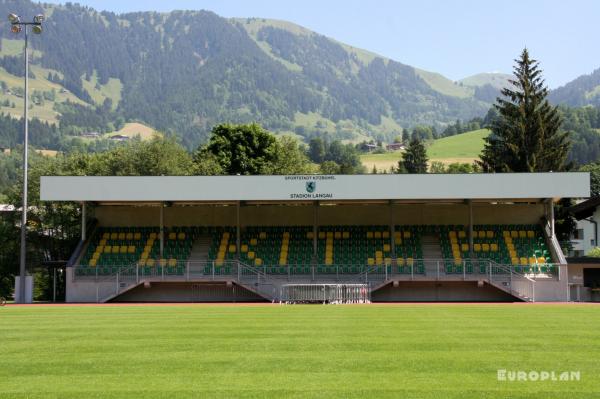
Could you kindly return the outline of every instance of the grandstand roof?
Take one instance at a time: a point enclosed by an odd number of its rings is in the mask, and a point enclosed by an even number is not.
[[[46,176],[41,177],[40,198],[47,201],[144,202],[161,201],[186,202],[256,201],[294,202],[299,201],[400,200],[523,200],[570,197],[582,198],[589,197],[590,192],[589,173],[507,173],[503,174],[472,174],[320,175],[256,176],[134,176],[130,177]]]

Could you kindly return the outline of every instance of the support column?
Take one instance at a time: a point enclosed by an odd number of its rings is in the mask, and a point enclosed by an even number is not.
[[[555,218],[554,211],[553,200],[551,197],[548,201],[549,213],[550,218],[549,219],[551,231],[551,236],[555,238]]]
[[[472,200],[468,199],[470,200],[467,200],[469,212],[469,229],[468,233],[469,243],[469,251],[471,259],[473,258],[473,215]]]
[[[164,246],[164,203],[161,202],[160,205],[159,235],[160,241],[160,256],[161,260],[163,258]]]
[[[241,203],[239,200],[236,205],[236,256],[239,261],[240,255],[240,243],[241,239],[240,222],[240,211]]]
[[[317,256],[318,248],[318,243],[317,239],[318,233],[318,216],[319,202],[315,200],[313,207],[313,256]]]
[[[390,241],[392,256],[394,258],[396,258],[395,239],[395,229],[394,216],[393,205],[393,201],[389,200],[390,220]]]
[[[86,239],[87,222],[86,211],[86,201],[82,202],[81,213],[82,217],[81,226],[81,241],[85,241]]]

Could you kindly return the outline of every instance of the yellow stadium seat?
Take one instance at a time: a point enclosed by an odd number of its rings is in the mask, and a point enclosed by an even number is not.
[[[411,236],[411,232],[409,231],[404,231],[403,234],[403,238],[410,238]]]
[[[516,266],[519,265],[519,258],[517,257],[511,257],[511,263]]]
[[[449,231],[449,237],[452,238],[456,238],[457,236],[457,232],[455,231]]]
[[[267,238],[267,236],[266,232],[260,232],[259,235],[259,239],[261,239],[262,240]]]
[[[375,263],[375,262],[374,258],[368,258],[367,260],[367,264],[370,266],[374,265]]]
[[[519,238],[526,238],[526,231],[520,231],[518,232],[519,234]]]
[[[98,245],[101,246],[102,246],[106,245],[107,241],[107,239],[103,238],[99,241]]]
[[[175,240],[177,238],[177,234],[174,232],[170,232],[168,235],[168,239],[171,240]]]
[[[489,238],[494,238],[494,232],[492,231],[486,231],[486,238],[491,239]]]
[[[383,251],[385,252],[389,252],[391,251],[391,247],[389,243],[388,245],[387,243],[383,245]]]
[[[261,266],[263,263],[261,258],[257,258],[255,259],[254,260],[254,265],[259,266]]]
[[[536,258],[532,256],[533,257],[529,257],[529,263],[530,265],[534,265],[538,262],[536,262]]]
[[[474,252],[480,252],[482,248],[481,249],[481,244],[477,243],[473,245],[473,248]]]
[[[163,267],[167,265],[167,259],[161,258],[158,263],[161,267]]]
[[[149,235],[149,239],[155,240],[156,238],[157,240],[157,233],[155,232],[151,232]]]
[[[517,231],[511,231],[510,233],[510,237],[513,238],[518,238],[518,236],[519,236]]]
[[[394,239],[394,243],[397,245],[402,245],[402,238],[400,236],[396,236]]]
[[[222,237],[228,240],[230,237],[230,233],[228,232],[223,232]]]
[[[229,244],[228,251],[230,253],[235,253],[236,251],[236,245],[231,244],[230,246]]]
[[[325,239],[326,237],[325,232],[323,231],[319,231],[318,234],[318,239]]]
[[[346,231],[345,230],[342,234],[342,238],[345,239],[349,239],[350,235],[350,233]]]
[[[224,259],[220,258],[217,258],[215,261],[215,266],[220,267],[221,265],[222,267],[224,263]]]
[[[465,252],[469,251],[469,245],[465,243],[461,244],[461,249],[464,253]]]
[[[114,232],[110,234],[110,239],[113,240],[117,240],[118,238],[118,233]]]
[[[126,238],[126,234],[123,232],[119,233],[118,234],[118,240],[125,240]]]
[[[97,252],[95,252],[92,257],[91,259],[99,260],[98,259],[100,258],[101,254]]]
[[[145,262],[145,266],[151,267],[155,265],[155,263],[154,259],[147,259]]]
[[[280,258],[279,261],[279,265],[287,265],[287,258]]]
[[[288,238],[290,237],[290,233],[286,231],[287,232],[283,232],[283,238]]]
[[[376,251],[375,252],[375,256],[380,258],[383,257],[383,251],[378,250]]]
[[[389,239],[390,235],[389,231],[383,231],[382,234],[382,238],[385,239]]]
[[[112,247],[112,252],[113,254],[121,252],[120,251],[120,246],[119,246],[116,245]]]
[[[489,252],[490,248],[489,244],[485,243],[484,242],[481,246],[482,251],[485,252]]]
[[[243,253],[247,253],[248,251],[248,245],[246,244],[242,244],[240,248],[240,251]]]
[[[398,265],[404,265],[405,263],[405,262],[404,258],[400,257],[401,258],[397,258],[397,261]]]
[[[486,232],[484,231],[479,231],[478,233],[478,237],[481,238],[485,238],[486,236]]]
[[[313,239],[314,237],[314,233],[311,231],[307,232],[307,236],[306,234],[307,239]]]
[[[372,239],[373,237],[373,232],[371,231],[367,231],[366,234],[367,239]]]
[[[251,238],[250,243],[250,245],[255,246],[256,246],[258,242],[256,238]]]
[[[133,240],[133,233],[130,232],[125,234],[125,239],[131,241],[129,240]]]
[[[454,260],[454,264],[455,266],[459,266],[462,265],[462,259],[459,257],[455,257]]]
[[[247,255],[248,259],[254,259],[255,257],[255,252],[253,251],[249,251]]]
[[[535,232],[533,231],[527,231],[527,237],[530,238],[535,238]]]
[[[342,237],[342,233],[340,231],[336,231],[334,234],[334,238],[337,239],[341,239]]]
[[[106,240],[110,238],[110,233],[106,232],[105,231],[102,235],[102,239]]]
[[[546,263],[546,259],[543,257],[538,257],[537,260],[539,264],[544,264]]]
[[[458,237],[462,239],[466,238],[466,232],[462,230],[458,232]]]
[[[382,237],[382,233],[379,231],[377,231],[373,233],[373,237],[376,239],[381,239]]]
[[[170,258],[168,261],[168,266],[171,267],[175,267],[177,264],[177,259],[173,258]]]
[[[97,264],[97,260],[93,258],[89,261],[89,266],[96,266]]]
[[[326,232],[326,235],[327,239],[331,239],[329,238],[333,239],[334,235],[334,233],[330,231]]]
[[[508,231],[503,231],[503,237],[508,238],[510,237],[510,232]]]
[[[384,264],[388,266],[392,264],[392,259],[390,257],[386,257],[385,259],[384,257]]]
[[[407,259],[406,257],[406,263],[408,266],[412,266],[413,264],[413,259],[412,257],[408,257]]]
[[[112,251],[112,246],[108,245],[104,247],[104,253],[111,253]]]
[[[137,232],[136,231],[133,235],[133,239],[136,240],[140,240],[141,238],[141,233]]]
[[[184,240],[186,238],[186,234],[183,232],[179,232],[177,236],[178,240]]]
[[[149,256],[149,254],[145,252],[141,254],[140,258],[143,260],[147,259]]]
[[[499,248],[498,245],[499,244],[493,243],[491,244],[490,245],[490,251],[495,252],[497,252]]]
[[[120,245],[120,249],[119,252],[122,253],[127,253],[128,251],[128,246],[124,245],[122,245],[121,247]]]
[[[510,237],[505,237],[505,242],[508,244],[512,244],[513,240],[512,242],[512,237],[508,236]]]
[[[521,257],[520,259],[520,263],[523,267],[524,266],[528,265],[528,258],[526,257]]]

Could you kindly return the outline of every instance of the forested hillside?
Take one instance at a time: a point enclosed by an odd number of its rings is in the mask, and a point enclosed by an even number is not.
[[[574,107],[593,105],[600,106],[600,67],[590,74],[581,76],[565,85],[554,90],[550,93],[549,100],[556,104],[562,104]]]
[[[288,23],[258,19],[237,20],[226,19],[207,11],[144,12],[115,15],[68,3],[63,6],[40,5],[24,0],[1,0],[0,13],[16,12],[28,17],[42,12],[48,16],[43,36],[32,37],[31,44],[35,51],[33,77],[64,87],[73,98],[45,102],[59,123],[69,118],[70,133],[105,130],[109,119],[139,120],[162,131],[177,133],[190,148],[205,140],[211,127],[222,121],[241,122],[257,121],[276,132],[293,132],[306,137],[328,133],[338,138],[392,137],[403,128],[420,124],[443,125],[451,121],[484,115],[490,103],[474,98],[475,89],[463,88],[439,75],[432,79],[433,74],[354,48]],[[0,60],[0,77],[22,75],[17,37],[11,33],[7,22],[1,20],[0,31],[4,46]],[[100,115],[90,119],[90,112]]]

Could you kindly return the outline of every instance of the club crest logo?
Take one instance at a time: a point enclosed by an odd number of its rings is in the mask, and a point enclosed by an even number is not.
[[[306,191],[309,193],[313,193],[316,189],[316,182],[314,181],[308,181],[310,182],[306,182]]]

